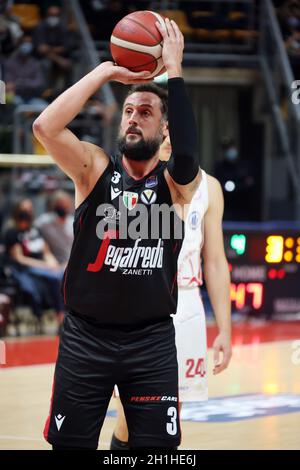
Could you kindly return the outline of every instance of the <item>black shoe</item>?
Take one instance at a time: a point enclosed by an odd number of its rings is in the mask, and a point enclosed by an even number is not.
[[[129,446],[128,442],[125,442],[120,440],[113,434],[111,439],[110,450],[129,450]]]

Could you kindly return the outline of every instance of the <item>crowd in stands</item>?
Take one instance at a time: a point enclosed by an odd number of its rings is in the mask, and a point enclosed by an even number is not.
[[[300,69],[300,0],[285,0],[277,3],[275,0],[275,5],[279,22],[280,24],[282,34],[286,49],[290,59],[291,64],[295,78],[299,77]]]
[[[37,111],[44,107],[63,91],[72,84],[72,76],[78,48],[78,36],[68,14],[64,8],[66,2],[57,0],[42,1],[10,0],[0,0],[0,77],[5,83],[7,111],[3,123],[4,115],[0,116],[0,127],[13,122],[13,109],[20,105],[33,105]],[[109,125],[116,111],[116,105],[105,105],[97,97],[93,97],[80,114],[82,125],[78,128],[72,129],[79,137],[103,145],[101,125]],[[2,135],[0,131],[0,152],[3,152],[2,143]],[[31,153],[38,153],[43,149],[33,148]]]
[[[143,0],[123,2],[120,0],[81,0],[81,6],[84,13],[94,39],[100,41],[109,41],[110,36],[113,29],[116,24],[123,16],[137,10],[151,10],[156,11],[175,20],[184,34],[187,42],[190,40],[198,42],[200,41],[229,40],[234,42],[246,39],[254,35],[253,26],[251,23],[251,15],[255,4],[251,2],[202,1],[191,1],[187,0],[168,2]],[[169,9],[163,9],[167,3]]]
[[[11,215],[2,232],[2,244],[3,250],[0,261],[0,313],[8,303],[8,298],[10,304],[16,306],[23,304],[30,307],[34,316],[40,322],[45,309],[51,309],[56,312],[58,325],[60,325],[64,314],[64,308],[61,287],[63,273],[69,257],[73,239],[73,199],[65,191],[57,190],[49,199],[47,212],[35,218],[33,205],[30,199],[22,199],[16,203]],[[15,294],[10,297],[6,295],[6,287],[13,285],[16,289]]]
[[[22,104],[47,104],[47,98],[54,97],[70,84],[70,73],[72,66],[72,46],[68,29],[64,21],[60,5],[51,4],[45,9],[45,2],[23,3],[0,0],[0,53],[2,68],[2,75],[6,84],[7,98],[7,103]],[[22,11],[19,7],[27,6],[32,13],[31,21],[26,20],[26,16],[22,16]]]
[[[28,0],[0,0],[0,55],[1,79],[5,81],[7,94],[6,102],[16,104],[30,104],[45,105],[71,83],[72,75],[73,52],[76,45],[76,41],[65,19],[63,0],[32,1]],[[150,9],[161,12],[176,20],[184,33],[187,41],[191,38],[196,42],[204,40],[219,40],[224,41],[248,37],[253,33],[250,19],[253,12],[251,2],[199,1],[185,0],[172,2],[173,8],[169,10],[160,10],[164,2],[143,0],[123,2],[119,0],[79,0],[95,41],[108,41],[115,25],[124,15],[139,9]],[[300,0],[273,0],[277,10],[287,50],[291,58],[293,66],[298,67],[300,44]]]

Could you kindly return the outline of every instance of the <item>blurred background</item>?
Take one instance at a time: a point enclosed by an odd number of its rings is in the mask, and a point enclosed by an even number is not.
[[[225,200],[224,228],[225,246],[232,277],[231,289],[233,316],[234,321],[300,320],[300,137],[300,110],[296,82],[300,67],[300,0],[208,0],[160,1],[76,0],[49,0],[42,1],[0,0],[0,78],[3,82],[0,114],[0,335],[18,336],[41,333],[56,334],[62,309],[57,298],[57,280],[42,277],[36,280],[36,285],[26,286],[20,272],[10,265],[8,254],[18,230],[28,230],[27,255],[51,263],[51,256],[55,257],[62,271],[66,264],[72,241],[73,184],[54,164],[32,133],[32,122],[46,105],[101,61],[110,60],[109,39],[115,24],[125,15],[136,10],[147,9],[156,11],[175,20],[185,36],[184,77],[193,103],[199,130],[199,159],[202,167],[221,182]],[[109,153],[113,153],[120,114],[120,105],[127,87],[111,82],[91,98],[70,126],[78,137],[101,146]],[[209,322],[214,320],[204,287],[203,294]],[[159,80],[163,85],[166,80],[162,75]]]

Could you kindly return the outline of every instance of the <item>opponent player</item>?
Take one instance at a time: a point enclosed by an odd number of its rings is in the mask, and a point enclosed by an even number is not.
[[[217,180],[202,170],[202,180],[191,202],[186,223],[185,237],[178,261],[178,301],[177,312],[174,317],[179,375],[179,397],[180,403],[185,402],[208,400],[206,349],[207,347],[205,314],[199,288],[202,284],[202,275],[201,258],[203,258],[205,280],[217,322],[219,333],[213,344],[214,354],[214,374],[218,374],[228,367],[231,356],[230,286],[230,277],[224,249],[222,227],[222,221],[224,201],[221,186]],[[128,450],[128,432],[125,415],[120,402],[117,397],[117,421],[111,443],[110,450]],[[167,135],[160,149],[160,159],[168,161],[171,154],[171,143]],[[219,357],[222,351],[223,357]]]
[[[127,84],[147,81],[148,72],[133,73],[110,62],[101,64],[61,95],[43,111],[34,123],[33,132],[60,166],[74,181],[76,206],[74,228],[74,239],[69,262],[64,275],[63,291],[67,312],[65,317],[56,366],[51,407],[44,434],[54,449],[96,449],[100,432],[114,385],[118,385],[129,429],[129,444],[131,448],[152,447],[176,448],[180,442],[180,430],[178,412],[178,372],[173,321],[170,315],[177,311],[177,285],[176,281],[177,261],[182,241],[178,230],[183,224],[179,209],[189,203],[200,181],[196,127],[191,105],[186,94],[181,67],[184,43],[182,34],[175,22],[165,19],[165,26],[157,25],[163,37],[162,58],[168,74],[168,102],[162,89],[147,83],[131,90],[124,103],[118,143],[121,157],[111,159],[97,146],[78,140],[66,127],[96,90],[111,79]],[[168,235],[164,231],[165,218],[154,229],[154,235],[136,235],[137,229],[122,238],[124,221],[130,218],[142,227],[151,226],[154,218],[152,208],[154,204],[168,208],[177,204]],[[159,147],[169,128],[174,158],[167,163],[159,162]],[[167,122],[167,104],[169,109]]]

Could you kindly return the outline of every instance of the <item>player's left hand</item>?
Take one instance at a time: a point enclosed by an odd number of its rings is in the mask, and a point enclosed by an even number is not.
[[[176,76],[181,76],[182,74],[181,64],[182,64],[184,44],[184,38],[178,26],[174,20],[169,20],[167,17],[165,20],[165,28],[159,22],[155,23],[163,38],[162,58],[170,79],[173,75]]]
[[[215,339],[213,344],[214,356],[214,366],[213,373],[214,375],[218,374],[227,368],[229,364],[232,354],[231,340],[231,336],[229,333],[221,332]],[[220,356],[223,352],[222,357]]]

